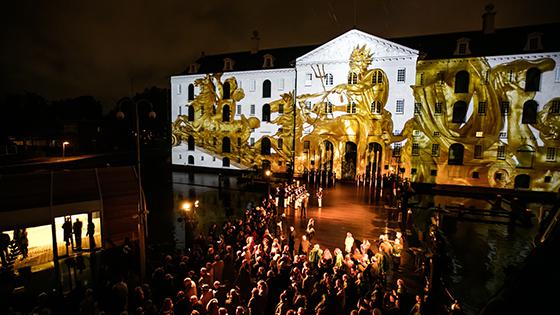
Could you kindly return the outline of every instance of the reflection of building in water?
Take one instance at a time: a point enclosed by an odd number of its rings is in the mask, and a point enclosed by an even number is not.
[[[310,171],[334,172],[341,179],[368,178],[399,170],[416,182],[550,190],[560,189],[557,154],[560,147],[560,43],[555,37],[560,28],[560,24],[533,26],[494,30],[492,8],[486,8],[483,31],[413,37],[387,40],[356,30],[351,30],[320,46],[258,50],[258,34],[254,34],[255,49],[250,52],[203,56],[190,66],[183,75],[172,76],[173,164],[180,165],[233,169],[270,168],[276,172],[291,172],[300,175]]]
[[[137,238],[137,221],[134,217],[137,212],[137,183],[134,170],[129,167],[78,170],[25,174],[3,175],[0,179],[0,223],[2,258],[0,262],[2,268],[11,268],[22,277],[31,277],[23,282],[31,280],[35,272],[49,272],[53,267],[57,278],[63,289],[69,289],[73,278],[67,276],[77,270],[81,275],[92,274],[80,272],[86,268],[90,252],[123,244],[126,236],[132,240]]]

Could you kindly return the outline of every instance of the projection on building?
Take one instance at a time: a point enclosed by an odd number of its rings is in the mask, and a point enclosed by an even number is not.
[[[357,176],[374,177],[399,171],[415,182],[514,188],[555,191],[560,188],[556,152],[560,145],[560,97],[554,97],[541,104],[534,99],[540,88],[542,74],[555,70],[555,60],[551,58],[511,58],[501,62],[496,58],[481,57],[449,60],[419,60],[416,64],[416,83],[403,87],[413,96],[414,104],[388,106],[388,95],[395,85],[385,69],[372,62],[376,52],[365,44],[355,46],[347,60],[347,78],[334,84],[330,73],[326,73],[322,65],[312,65],[314,77],[321,80],[321,88],[307,94],[299,91],[295,102],[292,88],[275,99],[263,100],[261,114],[249,117],[235,114],[239,104],[244,102],[245,92],[234,75],[226,73],[207,74],[193,83],[200,93],[182,105],[181,113],[173,122],[173,145],[186,155],[197,150],[222,161],[221,167],[240,169],[270,169],[274,172],[294,171],[296,176],[312,171],[323,171],[342,179],[354,180]],[[393,124],[400,106],[414,113],[396,133]],[[252,133],[264,124],[273,124],[275,132],[252,139]],[[177,164],[195,165],[193,156],[189,156],[186,162]],[[306,74],[295,72],[296,78]]]

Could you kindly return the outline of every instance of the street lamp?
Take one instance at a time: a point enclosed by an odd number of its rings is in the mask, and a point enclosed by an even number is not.
[[[182,214],[184,222],[185,240],[185,251],[188,247],[189,241],[189,233],[192,233],[193,228],[196,224],[196,220],[195,216],[196,214],[196,210],[199,206],[199,201],[197,200],[193,203],[186,201],[180,205],[180,209],[183,210],[181,214]]]
[[[142,103],[146,103],[151,107],[148,116],[151,120],[156,118],[156,113],[154,112],[152,103],[147,100],[143,99],[136,101],[126,96],[117,103],[119,110],[116,114],[117,119],[124,119],[125,115],[120,109],[122,104],[125,102],[129,102],[134,105],[135,113],[135,134],[136,144],[137,172],[137,176],[138,192],[139,196],[138,201],[138,234],[139,240],[140,262],[140,276],[141,280],[144,278],[146,269],[146,254],[145,239],[147,232],[146,225],[147,227],[147,216],[148,212],[146,207],[142,185],[141,170],[141,157],[140,138],[139,115],[139,105]]]
[[[65,156],[65,154],[66,146],[70,144],[68,141],[64,141],[62,144],[62,158],[66,157]]]
[[[270,198],[270,181],[272,173],[271,171],[267,169],[264,174],[267,182],[267,198],[266,196],[267,202]]]

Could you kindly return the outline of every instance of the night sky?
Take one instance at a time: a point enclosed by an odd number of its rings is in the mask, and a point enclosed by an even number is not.
[[[22,0],[3,3],[1,13],[1,72],[0,97],[9,93],[34,92],[51,99],[90,95],[97,97],[109,108],[119,98],[130,94],[131,84],[135,92],[150,86],[168,87],[170,75],[181,72],[204,51],[208,54],[251,50],[250,36],[253,30],[259,30],[262,48],[284,47],[324,43],[354,26],[354,2],[357,8],[356,24],[359,29],[383,37],[393,37],[475,30],[482,28],[481,16],[487,1],[419,0],[320,0],[304,1],[300,0],[202,1],[145,1],[123,0],[101,1],[40,1]],[[494,0],[497,28],[555,22],[560,22],[560,0]]]

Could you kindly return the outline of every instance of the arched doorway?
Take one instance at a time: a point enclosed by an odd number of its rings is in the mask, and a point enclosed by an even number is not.
[[[224,137],[222,141],[222,153],[230,153],[231,151],[231,145],[229,137]]]
[[[188,157],[188,164],[193,165],[194,165],[194,156],[190,155]]]
[[[519,168],[532,168],[533,166],[534,157],[535,151],[533,147],[528,145],[523,145],[518,148],[515,156],[517,161],[517,163],[516,167]]]
[[[228,157],[224,157],[222,161],[222,166],[225,167],[229,167],[230,165],[230,159]]]
[[[187,145],[187,150],[190,151],[194,151],[195,149],[195,140],[193,136],[191,135],[188,136]]]
[[[230,120],[230,109],[229,105],[224,105],[222,108],[222,121],[225,122],[229,122]]]
[[[514,188],[518,188],[527,189],[530,187],[530,176],[525,174],[520,174],[515,177],[514,184]]]
[[[353,142],[345,142],[345,152],[343,157],[342,170],[342,179],[347,180],[354,180],[356,175],[357,150],[357,145]]]
[[[522,123],[525,124],[536,124],[537,122],[538,108],[538,103],[533,100],[529,100],[524,103],[522,115]]]
[[[191,106],[188,106],[188,121],[194,121],[195,117],[195,110],[193,105],[189,105]]]
[[[329,172],[333,171],[334,151],[334,146],[329,140],[323,142],[325,152],[321,156],[321,166],[320,164],[321,169],[326,171]]]
[[[223,99],[230,99],[230,84],[229,82],[225,82],[223,85]]]
[[[450,146],[449,150],[448,159],[448,165],[463,165],[464,148],[463,144],[455,143]]]
[[[271,145],[270,139],[266,137],[263,137],[261,141],[261,154],[264,155],[270,155],[270,151]]]
[[[270,105],[268,104],[264,104],[262,108],[262,121],[265,122],[270,122],[271,118]]]
[[[466,103],[463,101],[459,101],[454,104],[453,109],[452,119],[452,123],[464,123],[466,120],[467,111],[468,107]]]
[[[367,159],[366,174],[365,174],[368,181],[370,177],[376,178],[380,169],[380,166],[382,158],[382,146],[378,143],[372,142],[368,144]]]

